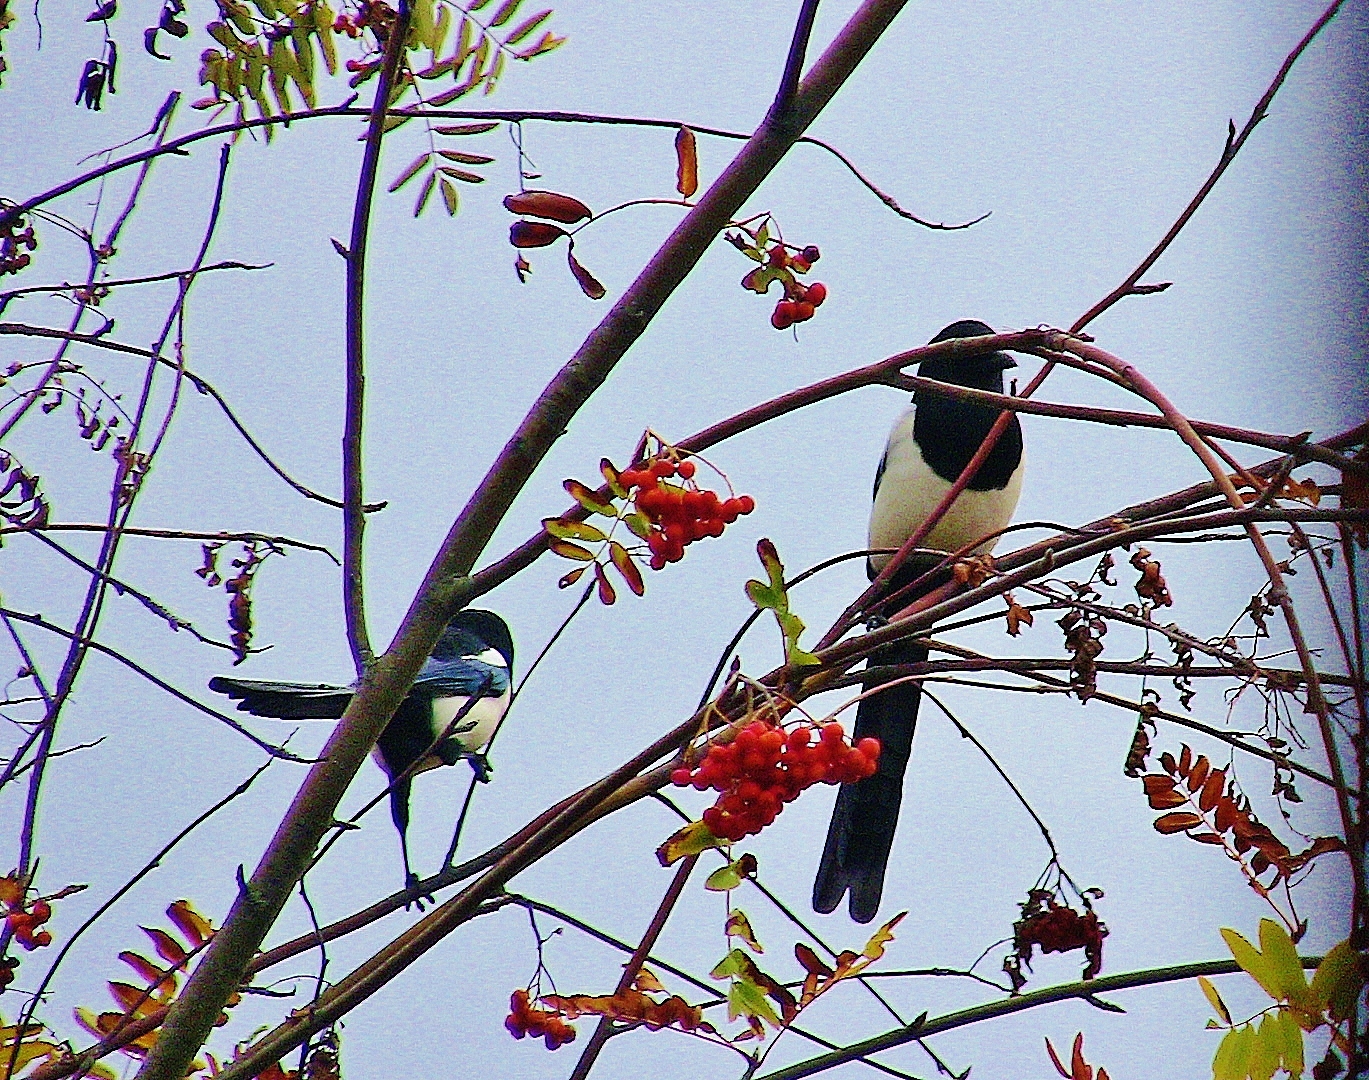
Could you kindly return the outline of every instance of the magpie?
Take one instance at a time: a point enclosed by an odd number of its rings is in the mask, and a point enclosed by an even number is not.
[[[859,701],[853,738],[877,737],[882,747],[877,773],[857,783],[840,786],[813,890],[812,906],[819,913],[831,913],[850,889],[849,912],[854,921],[868,923],[877,912],[901,803],[903,777],[909,758],[921,694],[919,682],[898,684]],[[898,549],[919,528],[975,454],[1000,412],[995,408],[916,390],[910,407],[896,421],[876,472],[868,535],[870,549]],[[1006,527],[1016,505],[1023,477],[1023,445],[1020,425],[1014,413],[1011,423],[969,484],[922,543],[931,552],[915,553],[891,577],[885,595],[903,588],[941,561],[943,553],[957,551]],[[1003,394],[1003,371],[1017,363],[1003,351],[970,355],[957,354],[923,361],[919,374],[940,381]],[[870,667],[925,662],[928,648],[909,641],[896,641],[871,653]],[[942,329],[931,342],[994,334],[990,326],[975,320],[961,320]],[[892,555],[871,555],[866,569],[872,580]],[[921,596],[950,578],[944,571],[919,590]],[[976,544],[973,553],[988,553],[997,537]],[[917,598],[909,595],[896,603],[901,608]],[[862,687],[868,692],[880,684],[873,679]]]
[[[407,888],[418,882],[410,866],[407,842],[411,780],[416,773],[468,759],[479,780],[489,779],[489,766],[482,753],[509,704],[514,648],[509,628],[501,617],[489,611],[470,609],[459,611],[449,622],[372,751],[390,782],[391,815],[400,839]],[[237,709],[254,715],[282,719],[340,719],[356,688],[220,677],[211,679],[208,688],[240,702]],[[465,714],[446,738],[432,746],[465,708]]]

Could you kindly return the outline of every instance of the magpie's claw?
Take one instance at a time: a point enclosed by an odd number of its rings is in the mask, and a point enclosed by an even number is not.
[[[426,893],[418,891],[420,880],[416,874],[411,871],[406,874],[405,890],[416,894],[404,904],[406,911],[412,906],[416,906],[419,912],[424,911],[424,901],[436,903],[431,892]]]
[[[467,752],[462,755],[470,764],[476,779],[481,783],[490,783],[492,776],[493,768],[485,754],[476,752]]]

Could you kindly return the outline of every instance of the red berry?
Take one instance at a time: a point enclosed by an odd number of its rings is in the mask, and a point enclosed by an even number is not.
[[[815,310],[815,305],[806,300],[794,301],[794,322],[801,322],[809,320],[813,317]]]
[[[827,296],[827,289],[825,285],[819,282],[815,282],[807,287],[804,299],[815,307],[821,306]]]
[[[672,783],[677,786],[686,786],[690,783],[692,778],[690,770],[684,766],[673,771],[671,775]]]
[[[794,322],[792,307],[792,302],[782,300],[777,305],[773,312],[770,320],[774,329],[783,330],[789,327]]]
[[[737,498],[739,512],[744,515],[749,514],[755,509],[755,499],[749,495],[742,495]]]
[[[810,264],[814,263],[821,258],[819,248],[815,245],[808,245],[801,252],[802,257]]]
[[[50,932],[43,930],[32,937],[36,947],[44,947],[50,945],[53,939]]]
[[[690,479],[695,475],[696,469],[694,462],[687,460],[680,463],[678,467],[678,474],[685,479]]]
[[[40,899],[31,904],[30,911],[34,924],[39,924],[48,920],[51,915],[50,905],[45,901]]]
[[[810,264],[800,255],[790,257],[789,263],[790,267],[797,273],[806,273],[810,268]]]
[[[781,244],[776,244],[769,249],[768,256],[768,262],[770,266],[781,268],[785,267],[789,261],[789,256]]]

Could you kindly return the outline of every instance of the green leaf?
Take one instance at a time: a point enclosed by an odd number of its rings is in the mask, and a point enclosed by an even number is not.
[[[486,74],[484,92],[487,95],[491,94],[494,90],[498,81],[502,75],[506,64],[507,54],[501,50],[495,54],[494,61]]]
[[[755,953],[761,953],[765,952],[755,935],[748,918],[741,909],[733,909],[729,914],[725,924],[725,933],[730,937],[738,937]]]
[[[436,152],[445,159],[463,164],[476,165],[481,165],[491,163],[495,158],[487,155],[473,154],[447,149],[441,149]]]
[[[565,489],[581,506],[590,511],[608,516],[616,516],[616,512],[611,502],[603,502],[598,494],[584,484],[574,479],[568,479],[562,482]]]
[[[632,533],[641,539],[646,539],[650,536],[651,527],[649,519],[639,511],[634,511],[623,518],[624,523]]]
[[[506,0],[497,10],[489,23],[489,27],[496,28],[502,26],[511,19],[523,0]]]
[[[525,20],[512,30],[504,40],[506,46],[516,45],[528,37],[544,22],[553,15],[552,9],[547,9]]]
[[[579,561],[589,562],[594,559],[593,554],[585,548],[568,540],[552,539],[548,544],[548,548],[554,553],[563,557]]]
[[[487,132],[499,126],[497,122],[481,122],[475,123],[444,125],[438,125],[434,127],[434,131],[443,135],[457,136],[479,134]]]
[[[638,596],[644,595],[645,587],[641,573],[631,555],[623,545],[615,540],[610,542],[609,547],[610,559],[621,575],[631,591]]]
[[[430,48],[434,61],[441,51],[445,42],[446,36],[450,29],[452,18],[451,9],[444,3],[439,9],[432,34]]]
[[[1246,939],[1234,929],[1222,928],[1220,932],[1238,965],[1255,979],[1258,984],[1275,1000],[1279,1000],[1280,996],[1279,981],[1273,965]]]
[[[433,0],[412,0],[410,32],[411,38],[416,44],[432,49],[434,37],[433,33],[435,28]]]
[[[738,887],[743,879],[740,870],[740,861],[729,862],[729,863],[710,874],[705,882],[705,888],[710,891],[721,892],[729,891]]]
[[[1248,1075],[1247,1063],[1249,1058],[1250,1046],[1255,1037],[1255,1031],[1249,1024],[1228,1032],[1219,1046],[1212,1063],[1213,1080],[1244,1080]]]
[[[440,188],[445,208],[449,216],[455,216],[458,210],[459,200],[456,187],[445,177],[440,179]]]
[[[728,1009],[729,1019],[735,1019],[739,1016],[756,1017],[769,1023],[776,1028],[781,1026],[780,1017],[768,1000],[765,992],[758,984],[744,977],[737,977],[731,984],[728,995]]]
[[[1280,1010],[1277,1015],[1283,1030],[1282,1051],[1282,1066],[1288,1073],[1291,1080],[1299,1080],[1304,1070],[1304,1049],[1303,1032],[1294,1013],[1290,1010]]]
[[[1277,1013],[1265,1015],[1251,1041],[1246,1064],[1246,1071],[1251,1080],[1272,1080],[1274,1072],[1279,1068],[1282,1059],[1283,1037],[1283,1029]]]
[[[701,820],[688,824],[674,834],[656,850],[656,855],[662,866],[669,866],[681,858],[708,850],[725,846],[728,842],[715,836]]]
[[[432,171],[428,175],[417,199],[414,208],[413,215],[416,219],[421,213],[425,207],[436,185],[437,175],[436,171]]]
[[[768,220],[763,222],[756,234],[754,242],[757,249],[761,249],[765,248],[770,238],[769,224]]]
[[[548,518],[542,520],[542,525],[549,535],[559,539],[580,540],[591,542],[601,542],[609,538],[602,530],[589,523],[573,521],[557,518]]]
[[[472,183],[483,183],[487,179],[483,176],[450,166],[439,166],[439,170],[443,173],[465,182]]]
[[[1279,990],[1279,998],[1299,1007],[1306,1007],[1310,1001],[1309,988],[1295,947],[1288,933],[1281,924],[1271,919],[1266,918],[1261,920],[1259,931],[1261,950],[1265,959],[1270,965]]]
[[[334,40],[335,33],[332,28],[335,17],[331,8],[325,3],[319,2],[314,7],[316,34],[327,72],[330,76],[336,74],[337,64]]]
[[[422,170],[428,159],[428,154],[425,152],[416,157],[387,188],[390,193],[396,192]]]
[[[1318,1012],[1327,1011],[1333,1020],[1340,1022],[1348,1018],[1364,985],[1364,979],[1360,971],[1358,956],[1347,940],[1336,945],[1325,955],[1314,975],[1310,990],[1310,1005]]]

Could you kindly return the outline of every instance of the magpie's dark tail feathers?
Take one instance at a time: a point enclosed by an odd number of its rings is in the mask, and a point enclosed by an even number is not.
[[[822,914],[833,912],[849,888],[849,916],[858,923],[870,922],[877,912],[900,809],[904,774],[908,764],[921,696],[920,683],[900,683],[862,700],[858,705],[853,740],[871,736],[880,740],[881,751],[877,773],[860,782],[840,786],[813,890],[812,907]],[[870,668],[925,662],[929,650],[911,642],[898,640],[870,655]],[[895,575],[888,588],[890,594],[919,577],[927,568],[926,562],[909,560]],[[879,681],[866,682],[862,689],[871,690]],[[896,606],[905,606],[912,598],[901,598]]]
[[[223,677],[214,677],[209,684],[209,689],[239,701],[238,710],[259,716],[283,719],[336,719],[341,717],[353,695],[353,690],[325,684],[302,684]]]

